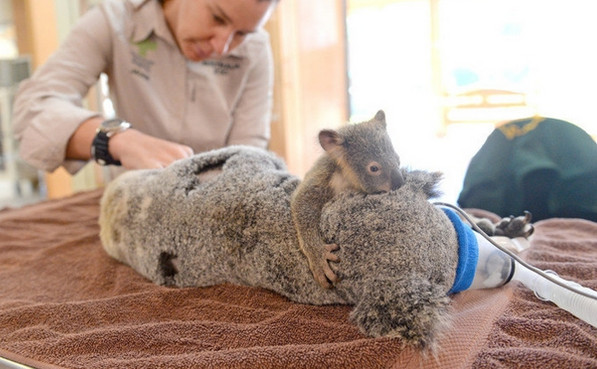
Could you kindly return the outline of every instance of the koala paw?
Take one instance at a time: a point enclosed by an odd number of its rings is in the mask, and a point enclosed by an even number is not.
[[[338,282],[339,279],[336,274],[331,268],[329,262],[339,262],[340,260],[338,256],[333,252],[338,250],[340,248],[335,244],[326,244],[320,248],[323,252],[314,259],[316,260],[310,260],[310,267],[316,281],[324,288],[332,288],[334,284]]]
[[[402,281],[378,280],[370,284],[366,284],[364,289],[351,314],[351,318],[359,327],[364,334],[375,337],[399,337],[406,343],[416,347],[433,351],[437,348],[437,342],[439,337],[450,324],[449,310],[450,298],[446,295],[445,288],[429,281],[423,276],[415,276],[411,279],[406,279]]]
[[[532,214],[526,210],[523,216],[516,217],[512,216],[504,218],[497,223],[495,227],[495,236],[503,236],[511,238],[522,237],[527,238],[534,232],[534,228],[531,222],[532,218]]]

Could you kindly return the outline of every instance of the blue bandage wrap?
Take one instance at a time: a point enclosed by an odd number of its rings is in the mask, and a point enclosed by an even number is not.
[[[445,213],[452,223],[456,232],[459,245],[458,257],[458,261],[454,283],[448,294],[453,294],[468,289],[471,285],[474,278],[479,256],[479,252],[477,240],[471,228],[463,223],[459,216],[453,211],[446,208],[441,208]]]

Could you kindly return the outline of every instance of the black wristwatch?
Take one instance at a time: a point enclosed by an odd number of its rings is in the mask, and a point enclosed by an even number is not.
[[[99,164],[103,166],[108,165],[115,165],[120,166],[121,162],[113,158],[110,154],[108,148],[110,138],[116,134],[124,131],[133,126],[130,123],[121,119],[116,118],[107,120],[101,123],[96,132],[96,135],[92,143],[91,150],[91,157]]]

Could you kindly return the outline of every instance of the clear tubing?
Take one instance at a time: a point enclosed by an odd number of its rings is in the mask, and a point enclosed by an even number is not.
[[[597,328],[597,292],[571,281],[566,280],[560,277],[553,271],[544,271],[553,278],[564,284],[571,286],[590,295],[594,296],[594,298],[587,297],[569,290],[531,271],[515,260],[515,271],[512,279],[520,282],[535,293],[538,298],[545,301],[551,301],[561,308]]]
[[[482,289],[499,287],[505,284],[511,279],[514,268],[513,260],[505,253],[494,246],[478,232],[474,232],[478,243],[479,256],[475,273],[472,283],[469,289]]]

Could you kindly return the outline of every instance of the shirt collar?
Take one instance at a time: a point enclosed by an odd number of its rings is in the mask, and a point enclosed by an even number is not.
[[[146,40],[153,32],[159,37],[175,45],[176,44],[166,22],[161,5],[158,1],[154,0],[129,0],[133,6],[133,26],[131,38],[131,41],[136,43]]]

